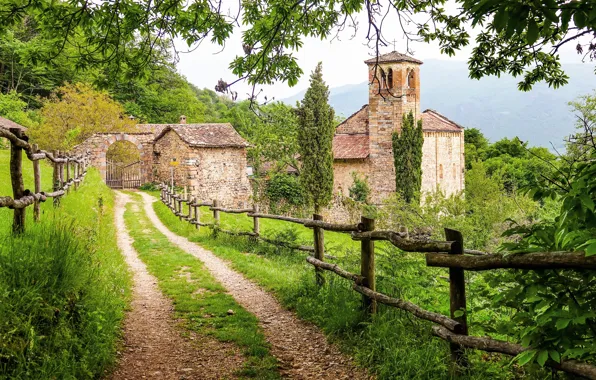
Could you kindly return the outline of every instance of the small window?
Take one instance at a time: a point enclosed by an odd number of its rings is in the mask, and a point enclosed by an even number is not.
[[[441,163],[439,166],[439,177],[442,181],[443,177],[443,166]]]
[[[453,163],[453,178],[456,179],[457,175],[456,165],[457,164]]]
[[[383,89],[387,88],[386,81],[386,75],[384,70],[382,68],[381,70],[381,75],[380,84],[380,88]]]
[[[388,71],[387,80],[388,88],[391,89],[394,87],[393,80],[393,72],[391,68]]]
[[[415,86],[415,77],[414,70],[411,70],[408,75],[408,77],[407,84],[408,88],[414,88]]]

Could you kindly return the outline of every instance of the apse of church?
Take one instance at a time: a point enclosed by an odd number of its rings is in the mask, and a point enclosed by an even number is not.
[[[392,147],[392,132],[400,130],[403,115],[412,111],[417,119],[422,119],[424,137],[422,167],[422,192],[432,192],[440,188],[447,196],[462,191],[464,187],[464,138],[463,127],[433,110],[420,111],[420,90],[421,86],[420,69],[421,61],[395,51],[364,62],[368,65],[369,103],[353,114],[337,127],[333,143],[334,157],[335,191],[347,196],[353,181],[352,171],[367,179],[371,189],[371,202],[378,203],[395,192],[396,186]]]

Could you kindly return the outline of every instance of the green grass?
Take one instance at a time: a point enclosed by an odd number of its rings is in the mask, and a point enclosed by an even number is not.
[[[113,220],[113,192],[104,185],[97,171],[91,170],[80,188],[62,199],[60,207],[55,209],[50,201],[43,204],[41,223],[33,223],[29,217],[25,233],[15,238],[10,232],[11,210],[2,210],[0,217],[0,339],[0,378],[21,379],[89,379],[101,377],[114,362],[121,332],[121,326],[130,291],[130,280],[124,260],[116,245],[116,232]],[[9,171],[0,169],[0,182],[4,195]],[[5,157],[0,157],[4,169]]]
[[[212,336],[224,342],[233,342],[243,349],[245,357],[245,366],[237,372],[242,377],[261,379],[279,379],[276,360],[269,352],[269,346],[259,327],[256,317],[242,308],[210,274],[199,260],[175,246],[150,223],[142,208],[139,194],[131,194],[135,202],[127,205],[125,220],[134,240],[134,246],[141,258],[147,265],[149,272],[159,279],[159,288],[174,301],[176,318],[185,320],[184,324],[187,329]],[[227,310],[233,310],[234,314],[228,316]]]
[[[254,242],[247,238],[234,237],[221,233],[214,236],[209,228],[198,230],[187,222],[181,221],[161,202],[155,202],[154,208],[160,219],[174,232],[200,244],[231,263],[232,267],[272,292],[286,307],[295,311],[301,318],[314,322],[332,339],[337,340],[345,350],[354,355],[358,363],[376,373],[379,379],[436,379],[451,378],[448,344],[431,335],[431,324],[417,319],[399,310],[379,305],[379,313],[373,320],[366,320],[360,312],[361,297],[351,289],[351,283],[330,273],[325,274],[327,283],[321,290],[315,286],[313,268],[305,262],[305,254]],[[448,283],[440,277],[448,275],[445,269],[427,267],[421,254],[405,254],[386,244],[376,244],[377,290],[412,301],[427,309],[449,315],[449,296]],[[460,378],[473,379],[506,379],[537,375],[533,369],[510,366],[510,358],[470,351],[471,369]],[[349,271],[359,272],[359,245],[344,234],[325,232],[326,251],[338,257],[338,264]],[[266,235],[286,234],[285,238],[298,235],[300,243],[312,245],[312,231],[289,223],[272,220],[261,220],[261,231]],[[248,231],[252,226],[251,218],[221,213],[222,228]],[[472,322],[471,333],[483,334],[475,330],[476,320],[494,317],[489,311],[470,311],[469,317]],[[202,221],[211,221],[208,209],[202,209]],[[474,306],[474,287],[470,287],[470,309]]]

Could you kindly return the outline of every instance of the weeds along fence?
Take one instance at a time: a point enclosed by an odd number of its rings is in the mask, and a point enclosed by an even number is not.
[[[314,266],[318,286],[324,286],[323,271],[329,271],[353,282],[352,289],[362,295],[364,312],[369,315],[376,314],[378,303],[403,310],[418,318],[434,323],[433,334],[449,343],[455,370],[467,367],[468,363],[464,348],[473,349],[515,356],[529,349],[521,345],[491,338],[468,335],[466,292],[464,271],[479,271],[508,268],[529,270],[558,269],[596,270],[596,256],[586,257],[583,252],[536,252],[524,254],[494,254],[464,249],[464,239],[461,233],[455,230],[445,229],[445,241],[433,241],[427,236],[411,236],[406,232],[375,230],[375,220],[363,217],[358,224],[338,224],[325,222],[320,215],[313,215],[313,219],[307,219],[259,213],[258,205],[244,209],[230,209],[219,207],[218,201],[201,202],[185,193],[176,194],[175,189],[161,184],[161,199],[181,220],[185,220],[197,227],[204,226],[212,228],[220,232],[236,236],[246,236],[272,244],[308,252],[307,262]],[[387,241],[403,251],[424,253],[427,266],[447,268],[449,272],[450,294],[450,317],[430,311],[414,303],[377,292],[375,284],[375,241]],[[361,273],[351,273],[324,259],[332,258],[324,254],[324,231],[349,233],[352,239],[361,242]],[[302,246],[261,237],[259,219],[272,219],[299,224],[313,229],[313,246]],[[571,360],[557,362],[549,358],[547,366],[589,379],[596,379],[596,366],[583,362]],[[219,227],[221,213],[246,214],[253,219],[253,231],[240,232],[224,230]],[[214,223],[201,223],[199,210],[200,206],[208,206],[213,213]]]
[[[7,196],[0,196],[0,207],[6,207],[14,210],[14,215],[12,229],[14,233],[19,233],[25,230],[26,207],[33,206],[34,221],[39,221],[40,215],[40,203],[45,201],[49,198],[53,198],[54,206],[58,206],[61,197],[68,193],[72,187],[76,190],[86,174],[88,165],[88,155],[73,156],[58,151],[50,152],[39,150],[36,144],[29,144],[23,128],[16,127],[12,128],[7,128],[0,126],[0,137],[6,138],[10,143],[10,175],[13,193],[13,197]],[[44,192],[41,188],[41,177],[40,162],[43,158],[49,160],[53,166],[53,192]],[[34,179],[34,190],[25,189],[23,179],[23,151],[32,162]]]

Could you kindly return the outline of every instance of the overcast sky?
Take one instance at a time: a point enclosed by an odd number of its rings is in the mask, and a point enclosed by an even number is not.
[[[323,41],[312,38],[304,39],[303,48],[295,54],[304,73],[296,87],[290,87],[285,83],[279,83],[273,86],[259,86],[269,98],[274,97],[279,100],[291,96],[308,87],[309,75],[319,61],[323,61],[324,79],[330,87],[335,87],[367,81],[366,65],[362,62],[371,57],[373,52],[366,44],[365,18],[361,14],[361,27],[354,38],[350,38],[352,32],[344,31],[339,40],[329,40]],[[238,55],[243,55],[240,30],[236,31],[224,49],[217,45],[211,45],[207,40],[193,52],[181,54],[178,69],[189,81],[199,87],[212,89],[220,78],[229,83],[238,78],[228,68],[231,61]],[[416,43],[410,46],[414,53],[413,56],[421,60],[430,59],[437,59],[467,61],[472,49],[470,45],[453,57],[440,54],[437,44]],[[406,52],[406,42],[395,23],[390,20],[383,26],[386,40],[396,40],[395,47],[397,51]],[[580,58],[575,52],[573,44],[569,44],[561,50],[562,62],[581,62]],[[232,89],[238,92],[240,98],[245,99],[252,88],[245,83],[240,82]],[[381,49],[381,54],[393,51],[393,45]],[[186,47],[181,43],[177,43],[179,50]]]

